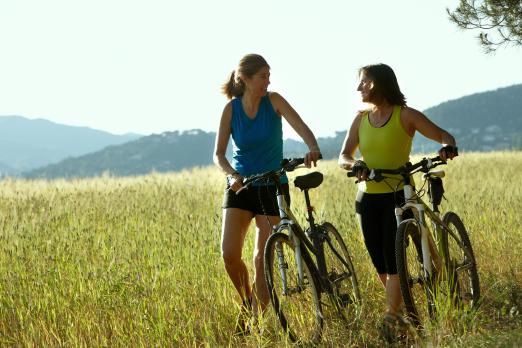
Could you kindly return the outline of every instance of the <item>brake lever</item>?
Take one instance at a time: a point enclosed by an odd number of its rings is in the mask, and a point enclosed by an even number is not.
[[[300,168],[300,164],[295,164],[298,162],[297,159],[293,159],[287,162],[283,165],[283,169],[287,172],[291,172],[298,168]]]

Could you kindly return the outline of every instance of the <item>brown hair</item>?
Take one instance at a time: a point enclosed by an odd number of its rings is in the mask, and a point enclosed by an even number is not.
[[[228,99],[233,99],[231,98],[242,96],[244,92],[245,86],[242,78],[250,78],[263,68],[266,67],[271,68],[266,61],[261,55],[257,54],[248,54],[243,57],[240,61],[237,69],[232,72],[229,77],[226,83],[221,86],[222,93],[226,95]]]
[[[384,100],[393,105],[406,106],[406,98],[400,90],[396,76],[392,68],[385,64],[378,64],[368,65],[359,69],[359,76],[364,73],[369,79],[373,81],[374,85],[370,95],[371,101],[378,101]]]

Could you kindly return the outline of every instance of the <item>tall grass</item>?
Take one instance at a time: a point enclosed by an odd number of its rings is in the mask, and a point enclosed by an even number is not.
[[[223,177],[216,168],[200,168],[173,174],[155,174],[134,178],[103,177],[89,180],[65,181],[40,181],[6,180],[0,182],[0,345],[35,346],[277,346],[289,344],[277,325],[270,308],[262,323],[263,333],[240,338],[231,337],[239,299],[225,273],[220,256],[221,203],[224,186]],[[522,153],[512,152],[464,154],[446,166],[444,209],[457,211],[467,227],[476,255],[483,294],[480,309],[472,314],[449,311],[445,319],[429,325],[425,338],[414,343],[427,346],[487,345],[501,331],[514,332],[521,327],[522,287],[522,173]],[[363,298],[363,314],[358,325],[346,328],[332,320],[327,320],[322,343],[327,346],[373,346],[382,344],[378,337],[377,326],[384,310],[384,294],[373,269],[354,218],[354,198],[356,187],[332,161],[322,161],[319,168],[325,175],[325,182],[310,193],[318,219],[331,221],[343,235],[353,256]],[[292,207],[304,221],[304,198],[295,187],[292,192]],[[253,231],[250,231],[244,257],[251,261]],[[292,174],[291,178],[307,172],[303,170]],[[520,343],[520,336],[515,335],[513,340]]]

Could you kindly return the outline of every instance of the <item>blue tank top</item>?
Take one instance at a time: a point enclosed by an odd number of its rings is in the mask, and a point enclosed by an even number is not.
[[[233,141],[232,167],[244,177],[272,170],[280,169],[283,156],[283,148],[282,119],[275,111],[267,94],[261,98],[260,104],[256,115],[253,119],[248,117],[243,108],[241,98],[233,98],[232,105],[231,134]],[[281,178],[281,183],[287,183],[289,179],[285,176]]]

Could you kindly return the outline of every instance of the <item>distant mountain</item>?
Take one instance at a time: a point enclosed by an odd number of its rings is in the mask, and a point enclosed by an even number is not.
[[[5,176],[11,175],[17,172],[15,169],[4,163],[0,162],[0,178],[2,178]]]
[[[209,165],[212,161],[215,133],[209,133],[199,130],[167,132],[145,136],[133,141],[120,145],[113,145],[99,151],[75,158],[69,158],[57,163],[27,172],[23,176],[29,178],[72,178],[98,176],[104,173],[110,173],[111,175],[124,176],[145,174],[155,171],[159,172],[176,171],[191,167]]]
[[[74,158],[68,158],[58,163],[49,165],[23,173],[26,178],[76,178],[97,176],[107,173],[118,176],[140,175],[149,173],[153,171],[160,172],[177,171],[197,166],[204,166],[212,164],[213,151],[216,133],[196,129],[182,132],[176,131],[144,136],[136,140],[115,146],[110,146],[99,151]],[[302,142],[288,139],[284,141],[285,157],[303,156],[306,146]],[[229,144],[228,157],[231,152],[231,144]]]
[[[15,174],[62,160],[67,157],[73,157],[99,150],[107,146],[121,144],[137,138],[141,136],[136,134],[117,135],[85,127],[77,127],[58,124],[42,119],[29,119],[19,116],[0,116],[0,164],[0,173]]]
[[[23,175],[31,178],[84,177],[97,176],[107,172],[116,175],[138,175],[156,171],[160,172],[175,171],[196,166],[211,165],[215,133],[196,130],[183,132],[170,132],[148,136],[120,145],[113,145],[99,151],[75,158],[69,158],[60,162],[27,172]],[[461,151],[479,151],[509,149],[522,149],[522,85],[513,86],[476,94],[443,103],[424,111],[433,121],[454,134]],[[347,131],[343,130],[335,133],[334,137],[319,137],[318,141],[325,159],[337,158]],[[306,146],[300,141],[286,139],[284,143],[284,154],[288,157],[301,156],[306,150]],[[414,152],[433,152],[440,148],[440,145],[417,134],[414,141]]]
[[[485,151],[511,149],[522,149],[522,84],[476,94],[445,102],[424,111],[427,116],[437,124],[454,135],[457,140],[459,148],[465,151]],[[439,148],[437,144],[417,134],[414,144],[416,151],[431,152]]]

